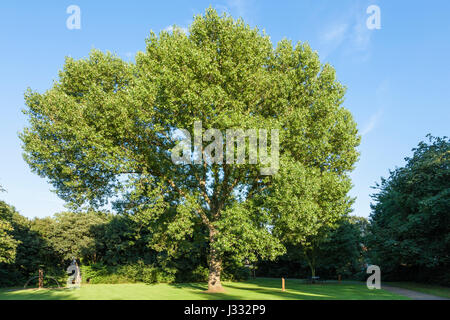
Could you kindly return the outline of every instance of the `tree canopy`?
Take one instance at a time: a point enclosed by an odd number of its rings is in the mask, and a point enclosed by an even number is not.
[[[219,16],[215,10],[209,8],[205,14],[196,17],[187,34],[177,27],[171,32],[151,33],[146,42],[146,50],[137,54],[134,63],[123,62],[118,56],[93,50],[88,58],[77,60],[67,58],[58,80],[43,94],[29,90],[26,95],[26,113],[31,124],[21,134],[26,161],[36,173],[49,179],[59,196],[77,208],[98,208],[112,200],[118,212],[132,216],[135,222],[152,231],[147,241],[152,248],[176,254],[182,240],[199,234],[207,238],[209,250],[209,291],[221,291],[220,276],[224,257],[231,255],[239,259],[274,258],[285,251],[281,241],[272,231],[275,225],[286,227],[300,239],[317,234],[317,226],[330,224],[347,210],[349,199],[345,196],[350,186],[348,176],[358,156],[359,137],[351,113],[342,106],[346,89],[336,79],[335,70],[328,64],[322,65],[317,54],[304,42],[294,46],[289,40],[281,40],[275,48],[266,34],[226,15]],[[201,120],[204,135],[208,129],[215,129],[224,134],[227,129],[270,129],[279,131],[279,155],[281,171],[272,176],[261,174],[262,163],[210,163],[200,151],[199,161],[182,165],[172,162],[171,153],[179,141],[177,134],[182,129],[194,136],[194,123]],[[202,150],[211,139],[204,136],[199,142]],[[226,153],[234,153],[234,145]]]
[[[418,146],[413,149],[413,156],[406,158],[406,165],[391,171],[389,178],[381,178],[381,183],[376,186],[378,192],[373,195],[374,203],[372,207],[370,230],[368,237],[369,248],[372,258],[372,262],[379,265],[386,278],[427,281],[432,280],[445,284],[450,284],[449,272],[450,268],[450,140],[446,137],[441,138],[428,135],[428,142],[420,142]]]

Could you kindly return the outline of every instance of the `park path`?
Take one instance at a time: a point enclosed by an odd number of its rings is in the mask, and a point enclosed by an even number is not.
[[[383,289],[390,292],[408,297],[414,300],[450,300],[446,298],[432,295],[415,291],[402,288],[395,287],[382,285],[382,289]]]

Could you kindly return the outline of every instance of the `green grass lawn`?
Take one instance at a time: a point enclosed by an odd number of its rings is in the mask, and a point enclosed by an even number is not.
[[[159,284],[153,285],[139,284],[85,285],[78,289],[73,290],[67,289],[39,290],[35,289],[23,290],[0,289],[0,300],[30,300],[111,300],[136,300],[140,299],[151,300],[204,300],[213,299],[236,300],[309,300],[314,299],[321,300],[340,299],[345,300],[404,299],[408,298],[380,290],[368,290],[365,283],[351,282],[332,282],[321,284],[304,284],[301,280],[293,279],[286,280],[286,292],[281,292],[281,279],[261,278],[244,282],[223,282],[226,292],[219,294],[209,294],[204,292],[207,288],[206,284],[199,283],[183,284]]]
[[[411,282],[385,282],[387,286],[388,285],[402,288],[420,292],[437,296],[448,298],[450,298],[450,288],[437,285],[427,284],[423,284]]]

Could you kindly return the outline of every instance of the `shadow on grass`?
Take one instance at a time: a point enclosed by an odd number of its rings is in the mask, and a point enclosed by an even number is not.
[[[405,297],[395,295],[383,290],[369,290],[364,283],[352,281],[348,282],[344,281],[340,283],[336,281],[332,281],[318,284],[308,284],[300,279],[286,279],[286,292],[281,291],[281,279],[262,279],[250,280],[245,283],[230,283],[225,286],[243,292],[248,290],[250,299],[254,292],[258,299],[272,299],[317,300],[364,300],[405,299]],[[249,299],[249,297],[238,297],[241,299]]]
[[[190,293],[203,299],[208,300],[242,300],[243,298],[239,296],[229,294],[228,292],[222,293],[210,293],[206,292],[208,285],[203,283],[175,283],[170,285],[170,287],[183,290],[183,289],[187,289],[191,290]]]
[[[229,282],[223,283],[226,291],[223,293],[215,293],[213,294],[205,292],[207,289],[207,285],[200,283],[176,284],[170,284],[171,287],[179,289],[192,289],[191,293],[203,299],[210,300],[250,300],[254,299],[277,300],[281,300],[288,299],[292,300],[309,299],[337,299],[335,297],[318,292],[310,293],[307,289],[305,293],[303,290],[288,290],[284,292],[281,292],[280,281],[276,279],[269,279],[264,279],[249,280],[245,282],[227,283]]]
[[[26,289],[15,288],[11,289],[4,289],[0,290],[0,300],[70,300],[72,297],[72,289],[63,288],[47,289]]]
[[[406,298],[381,290],[370,290],[360,283],[333,282],[320,284],[307,284],[298,279],[286,279],[286,292],[281,291],[281,279],[258,278],[243,282],[224,282],[225,293],[207,293],[207,283],[186,283],[160,284],[143,286],[143,284],[105,285],[86,287],[84,291],[75,293],[72,289],[30,290],[0,290],[0,300],[61,300],[84,299],[100,299],[129,300],[135,297],[153,300],[165,299],[170,300],[174,299],[179,300],[304,300],[366,300],[401,299]]]
[[[299,279],[287,279],[286,284],[287,284],[286,291],[281,291],[281,280],[277,279],[266,279],[249,280],[247,283],[252,285],[252,287],[245,287],[238,283],[233,283],[227,284],[227,287],[233,288],[239,290],[249,291],[263,296],[268,299],[290,299],[294,300],[313,299],[337,299],[328,293],[324,286],[320,285],[313,285],[303,284]]]
[[[169,286],[178,289],[186,289],[203,290],[207,290],[207,285],[200,283],[174,283]]]

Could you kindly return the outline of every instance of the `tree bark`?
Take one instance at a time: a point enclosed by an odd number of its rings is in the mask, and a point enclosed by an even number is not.
[[[209,271],[208,288],[207,292],[212,293],[220,293],[225,291],[221,284],[220,277],[222,269],[222,260],[218,257],[216,252],[213,247],[214,242],[216,237],[216,232],[213,228],[210,232],[210,248]]]
[[[39,285],[38,283],[39,289],[43,289],[43,270],[41,269],[39,269]]]
[[[315,277],[316,275],[315,262],[315,258],[314,253],[312,250],[311,259],[308,255],[307,249],[306,251],[305,249],[303,250],[305,258],[311,271],[311,276],[312,278]]]
[[[310,269],[311,267],[311,273],[312,277],[315,277],[316,275],[315,269],[311,264]]]

